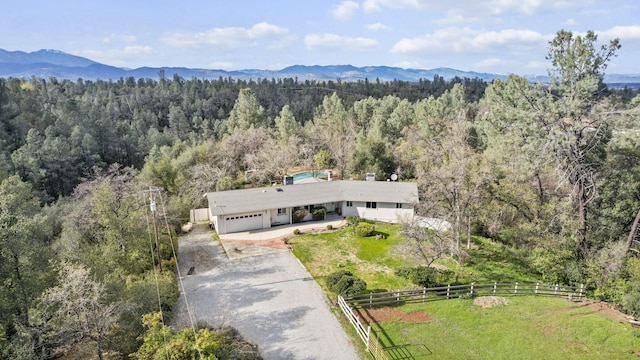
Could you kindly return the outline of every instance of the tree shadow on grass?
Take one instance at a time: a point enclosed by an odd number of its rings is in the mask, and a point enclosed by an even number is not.
[[[363,319],[371,326],[372,330],[389,359],[396,360],[415,360],[427,358],[429,356],[434,354],[425,344],[413,344],[409,343],[405,344],[396,344],[381,324],[376,320],[374,315],[370,313],[369,309],[365,308],[354,309],[359,315]]]

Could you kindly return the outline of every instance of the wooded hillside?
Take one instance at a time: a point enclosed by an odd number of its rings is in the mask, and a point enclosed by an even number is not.
[[[551,84],[532,84],[517,75],[488,84],[478,79],[456,79],[448,83],[439,77],[414,83],[399,81],[321,82],[290,79],[248,81],[184,79],[121,79],[117,81],[58,81],[54,79],[0,79],[0,274],[4,285],[0,290],[0,357],[23,358],[52,357],[62,345],[95,343],[116,354],[127,355],[139,349],[143,315],[157,311],[159,301],[167,317],[179,293],[171,271],[158,274],[162,297],[158,300],[148,235],[148,195],[141,192],[151,186],[161,188],[171,226],[186,221],[190,209],[203,206],[204,192],[278,183],[294,167],[337,169],[342,178],[362,179],[372,171],[382,182],[395,173],[401,181],[417,181],[420,193],[419,215],[450,221],[458,255],[463,256],[467,234],[484,235],[528,255],[528,265],[541,281],[571,285],[586,284],[592,296],[615,303],[632,313],[640,312],[640,262],[626,244],[640,205],[640,96],[632,91],[611,91],[602,82],[607,63],[619,47],[617,39],[598,49],[593,32],[581,37],[561,30],[549,46]],[[56,317],[57,311],[73,304],[60,303],[59,291],[68,291],[67,301],[84,298],[83,292],[92,294],[97,304],[78,309],[103,309],[89,317],[101,323],[84,326]],[[162,257],[171,269],[170,226],[162,234]]]

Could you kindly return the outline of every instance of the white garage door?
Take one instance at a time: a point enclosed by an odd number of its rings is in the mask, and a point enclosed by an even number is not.
[[[261,229],[263,228],[263,217],[261,212],[256,214],[250,214],[231,216],[225,216],[226,233],[229,233],[247,231]]]

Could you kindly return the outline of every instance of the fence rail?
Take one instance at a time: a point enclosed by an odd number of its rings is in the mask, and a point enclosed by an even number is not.
[[[340,294],[338,297],[338,304],[343,313],[347,318],[356,331],[358,335],[364,343],[368,352],[377,360],[390,360],[386,354],[382,345],[373,331],[372,331],[370,326],[364,327],[360,321],[360,318],[354,313],[352,309]]]
[[[354,312],[353,308],[393,305],[398,305],[413,302],[421,302],[465,297],[498,295],[505,296],[522,296],[520,295],[567,297],[572,300],[581,300],[584,295],[584,285],[577,287],[571,286],[543,284],[539,283],[533,284],[512,284],[495,282],[491,284],[476,284],[458,285],[407,290],[373,293],[344,297],[339,295],[337,301],[340,308],[364,343],[368,352],[377,360],[385,360],[389,359],[382,346],[370,326],[364,327],[359,318]]]
[[[580,300],[584,295],[584,289],[583,285],[577,287],[573,286],[555,285],[537,283],[533,284],[507,283],[495,283],[484,284],[449,285],[447,286],[408,290],[403,290],[357,295],[343,298],[350,307],[368,307],[388,305],[396,305],[404,303],[429,301],[464,297],[500,295],[501,296],[518,296],[522,295],[545,296],[567,297],[571,299]]]
[[[369,330],[364,328],[364,327],[349,305],[347,304],[342,296],[338,296],[338,304],[342,311],[356,331],[358,335],[365,344],[366,345],[368,344]]]

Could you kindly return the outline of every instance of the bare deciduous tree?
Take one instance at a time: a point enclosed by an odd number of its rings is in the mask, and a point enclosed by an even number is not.
[[[418,262],[424,263],[428,268],[437,260],[443,257],[448,249],[450,249],[454,242],[449,237],[447,232],[432,229],[421,224],[414,220],[403,219],[402,224],[402,234],[406,237],[406,241],[400,244],[398,250],[403,253],[413,258]]]
[[[48,289],[41,298],[42,314],[45,320],[46,340],[53,342],[60,349],[82,343],[87,339],[95,341],[97,357],[102,360],[104,351],[104,341],[114,329],[121,314],[130,308],[130,304],[120,301],[109,302],[104,283],[92,279],[87,268],[64,263],[59,274],[59,285]]]

